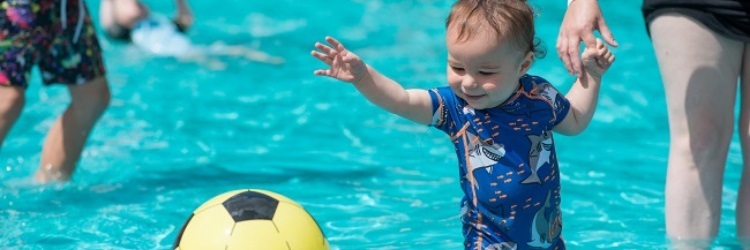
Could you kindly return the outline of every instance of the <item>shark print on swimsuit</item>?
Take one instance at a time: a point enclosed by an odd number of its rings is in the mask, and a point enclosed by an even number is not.
[[[554,110],[558,108],[558,104],[556,101],[557,95],[558,97],[558,92],[548,84],[540,84],[539,87],[541,91],[540,94],[541,96],[550,101],[550,102],[553,106]]]
[[[467,122],[473,125],[469,127],[474,129],[474,131],[480,135],[475,134],[468,130],[465,133],[467,145],[467,167],[468,173],[473,173],[473,171],[479,168],[484,168],[488,173],[492,173],[492,167],[499,162],[501,158],[505,156],[506,151],[503,145],[499,143],[495,143],[491,137],[484,132],[484,136],[480,136],[483,132],[484,129],[473,123],[475,121],[469,121]],[[475,110],[467,105],[463,109],[463,113],[468,117],[473,117],[476,115]]]
[[[471,144],[468,148],[469,164],[470,168],[467,170],[472,172],[476,169],[480,168],[484,168],[488,173],[492,173],[492,168],[505,154],[505,150],[502,144],[495,143],[491,140],[483,140],[472,133],[467,131],[468,140]]]
[[[528,178],[521,182],[524,184],[533,183],[540,183],[541,185],[541,180],[538,174],[538,171],[545,163],[550,164],[551,149],[553,141],[552,140],[551,132],[547,130],[543,130],[541,135],[528,135],[528,139],[530,140],[531,144],[529,155],[529,162],[531,173]]]
[[[537,213],[534,218],[531,229],[532,241],[527,243],[529,246],[537,248],[549,248],[552,244],[560,235],[562,229],[561,218],[561,212],[558,206],[551,203],[552,191],[549,190],[543,206]]]
[[[486,248],[484,249],[487,250],[515,250],[517,249],[517,245],[516,243],[508,242],[501,242],[503,243],[498,243],[490,245]]]

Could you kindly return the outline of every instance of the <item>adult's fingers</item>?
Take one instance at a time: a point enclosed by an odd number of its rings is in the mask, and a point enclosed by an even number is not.
[[[573,74],[573,69],[571,65],[571,61],[569,57],[568,48],[569,48],[568,43],[568,39],[561,35],[561,38],[558,38],[557,51],[558,49],[558,55],[563,62],[564,65],[569,74]]]
[[[608,45],[615,47],[619,46],[615,39],[611,31],[608,27],[606,23],[603,18],[601,20],[600,18],[598,25],[600,33]]]
[[[580,74],[582,71],[582,65],[579,53],[580,49],[580,42],[579,38],[575,37],[574,38],[570,38],[567,42],[568,43],[567,50],[569,61],[570,66],[568,67],[573,69],[573,74]]]
[[[593,30],[589,31],[586,31],[582,33],[581,39],[584,43],[587,48],[592,48],[592,49],[597,47],[597,38],[594,36],[593,31]]]

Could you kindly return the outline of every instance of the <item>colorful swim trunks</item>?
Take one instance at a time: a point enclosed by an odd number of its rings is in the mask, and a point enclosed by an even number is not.
[[[55,83],[70,84],[82,84],[105,74],[105,70],[96,32],[83,0],[0,0],[0,84],[27,88],[31,69],[38,63],[45,86]]]

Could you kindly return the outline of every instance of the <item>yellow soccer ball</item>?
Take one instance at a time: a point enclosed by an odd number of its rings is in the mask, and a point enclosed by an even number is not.
[[[184,224],[175,241],[173,249],[179,250],[244,249],[274,250],[278,249],[289,250],[320,250],[329,249],[328,243],[319,226],[314,219],[303,207],[287,197],[270,191],[253,189],[244,189],[231,191],[221,194],[207,201],[197,208]]]

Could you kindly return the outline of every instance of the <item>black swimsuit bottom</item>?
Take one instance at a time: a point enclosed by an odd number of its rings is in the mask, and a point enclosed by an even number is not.
[[[745,42],[750,42],[750,1],[744,0],[644,0],[642,10],[648,28],[648,24],[659,15],[667,13],[677,13],[685,15],[695,19],[713,31],[729,38]]]

